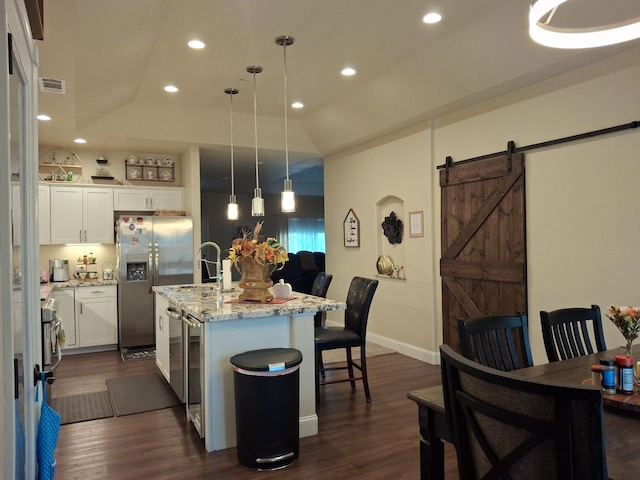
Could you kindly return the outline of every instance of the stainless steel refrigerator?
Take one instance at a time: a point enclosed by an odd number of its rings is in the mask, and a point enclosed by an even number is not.
[[[193,284],[193,222],[191,217],[176,217],[121,215],[117,222],[117,247],[118,281],[119,345],[122,352],[134,349],[140,349],[154,345],[154,295],[152,289],[153,285]]]

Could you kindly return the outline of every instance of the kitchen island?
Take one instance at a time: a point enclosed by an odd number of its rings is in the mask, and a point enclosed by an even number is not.
[[[318,431],[318,422],[315,406],[315,379],[314,314],[319,311],[340,310],[347,308],[345,303],[295,292],[284,302],[275,299],[272,303],[239,302],[240,289],[236,288],[219,296],[212,287],[205,285],[186,286],[153,286],[155,294],[165,298],[173,308],[178,307],[188,322],[195,323],[200,322],[200,374],[202,394],[200,435],[204,437],[206,451],[214,451],[236,446],[234,390],[233,368],[229,360],[233,355],[247,351],[268,348],[295,348],[302,352],[303,360],[300,366],[300,437],[316,435]],[[186,378],[190,377],[187,369]]]

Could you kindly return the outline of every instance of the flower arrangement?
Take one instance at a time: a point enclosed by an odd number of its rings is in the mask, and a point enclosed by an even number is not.
[[[289,260],[288,253],[282,244],[274,238],[268,238],[264,241],[260,241],[259,234],[262,228],[263,222],[258,222],[254,230],[243,230],[243,234],[242,238],[237,238],[232,242],[232,246],[228,251],[228,257],[236,268],[243,258],[254,259],[262,265],[284,266],[284,263]]]
[[[610,305],[606,315],[616,326],[626,339],[626,355],[631,356],[631,348],[633,341],[640,335],[640,307],[620,306]]]

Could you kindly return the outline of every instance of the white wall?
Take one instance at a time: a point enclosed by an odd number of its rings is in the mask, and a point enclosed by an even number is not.
[[[441,289],[438,264],[440,256],[440,191],[435,168],[449,155],[458,160],[504,150],[510,139],[522,146],[639,120],[640,91],[636,88],[640,67],[633,67],[433,129],[426,128],[350,154],[330,157],[325,160],[325,194],[328,247],[327,270],[334,275],[333,296],[346,291],[352,275],[375,276],[375,237],[380,227],[374,217],[376,201],[390,194],[404,199],[404,211],[425,210],[425,238],[405,238],[406,283],[382,279],[371,310],[369,329],[369,340],[398,348],[401,352],[430,361],[435,360],[441,337]],[[536,364],[546,362],[539,324],[539,311],[571,306],[600,305],[604,312],[609,303],[638,304],[636,275],[640,262],[635,248],[640,230],[637,209],[639,197],[637,182],[640,177],[640,130],[634,130],[526,152],[528,295],[532,348]],[[351,249],[342,246],[342,222],[349,208],[354,208],[361,221],[361,248]],[[613,348],[623,343],[622,337],[605,316],[604,321],[607,346]],[[339,314],[334,313],[329,320],[341,321]]]

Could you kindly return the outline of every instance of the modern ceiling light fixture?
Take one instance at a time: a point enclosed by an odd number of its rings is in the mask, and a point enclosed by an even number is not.
[[[355,75],[356,71],[355,69],[350,67],[345,67],[341,72],[342,75],[345,76],[351,76]]]
[[[205,43],[200,40],[196,39],[194,39],[188,42],[188,46],[193,49],[202,49],[206,47]]]
[[[251,204],[252,216],[264,216],[264,200],[261,195],[261,190],[259,186],[259,173],[258,150],[257,121],[257,104],[256,81],[256,74],[261,73],[263,69],[259,66],[248,66],[246,71],[253,74],[253,91],[254,113],[254,127],[255,149],[255,163],[256,187],[254,190],[254,197]]]
[[[285,157],[286,177],[284,181],[284,188],[281,194],[281,211],[284,213],[290,213],[295,212],[295,194],[292,188],[292,182],[289,177],[289,163],[288,140],[288,122],[287,83],[287,71],[286,48],[294,43],[293,37],[288,36],[280,36],[275,39],[275,43],[283,47],[284,69],[284,119],[285,141]]]
[[[237,220],[239,214],[237,200],[234,190],[234,152],[233,129],[233,95],[235,95],[239,92],[238,89],[232,88],[228,88],[223,91],[229,95],[230,101],[230,151],[231,183],[231,193],[229,198],[229,202],[227,206],[227,220]]]
[[[596,27],[580,28],[568,28],[554,27],[549,24],[557,8],[568,0],[538,0],[532,5],[529,15],[529,32],[532,39],[542,45],[555,48],[570,49],[592,48],[616,44],[640,38],[640,17],[616,23]],[[546,17],[545,22],[541,20]]]
[[[433,12],[426,14],[422,19],[423,23],[428,24],[434,24],[439,22],[442,20],[442,16],[440,14]]]

